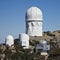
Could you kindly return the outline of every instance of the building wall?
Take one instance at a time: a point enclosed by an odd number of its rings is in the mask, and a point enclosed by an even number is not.
[[[27,22],[26,25],[26,33],[30,36],[42,36],[42,22]]]

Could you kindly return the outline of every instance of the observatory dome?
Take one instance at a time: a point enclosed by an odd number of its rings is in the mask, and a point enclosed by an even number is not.
[[[27,10],[26,15],[26,19],[27,21],[36,20],[42,20],[43,16],[42,18],[42,12],[39,8],[35,7],[31,7]]]
[[[29,36],[26,34],[21,34],[20,36],[20,40],[29,40]]]
[[[29,36],[26,34],[20,34],[20,42],[24,49],[28,49],[29,47]]]
[[[47,41],[43,40],[41,40],[40,43],[43,44],[47,44]]]
[[[6,45],[9,45],[10,46],[14,44],[14,39],[12,35],[8,35],[6,38]]]

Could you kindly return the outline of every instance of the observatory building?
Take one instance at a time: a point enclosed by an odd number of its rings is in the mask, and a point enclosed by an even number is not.
[[[27,10],[25,18],[26,20],[25,19],[26,23],[26,33],[30,36],[42,36],[42,21],[43,19],[42,12],[39,8],[35,7],[31,7]]]
[[[42,40],[38,43],[40,44],[37,44],[36,48],[36,52],[39,52],[37,51],[42,50],[42,52],[45,51],[45,52],[50,50],[50,45],[47,41],[43,40]]]
[[[29,36],[26,34],[20,34],[19,37],[20,42],[23,47],[23,49],[28,49],[29,47]]]
[[[9,35],[8,35],[5,40],[6,45],[11,46],[14,44],[14,40],[13,36]]]

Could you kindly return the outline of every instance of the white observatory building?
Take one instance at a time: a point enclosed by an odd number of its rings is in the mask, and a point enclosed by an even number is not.
[[[14,39],[12,35],[8,35],[5,39],[5,41],[6,45],[11,46],[14,44]]]
[[[23,47],[23,49],[28,49],[29,47],[29,36],[26,34],[20,34],[19,37],[20,42]]]
[[[42,12],[39,8],[35,7],[31,7],[27,10],[25,18],[26,20],[26,33],[30,36],[42,36],[42,21],[43,19]]]
[[[40,44],[37,44],[36,48],[36,52],[39,52],[37,51],[42,50],[42,52],[46,52],[50,50],[50,45],[46,40],[42,40],[38,43]]]

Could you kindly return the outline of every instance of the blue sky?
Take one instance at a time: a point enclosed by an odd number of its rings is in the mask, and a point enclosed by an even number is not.
[[[27,9],[32,6],[36,6],[40,8],[42,10],[43,16],[43,31],[49,31],[47,30],[51,31],[58,30],[60,29],[60,0],[0,0],[0,43],[5,42],[5,37],[8,35],[13,35],[14,38],[18,38],[20,33],[24,33],[25,31],[25,14]]]

